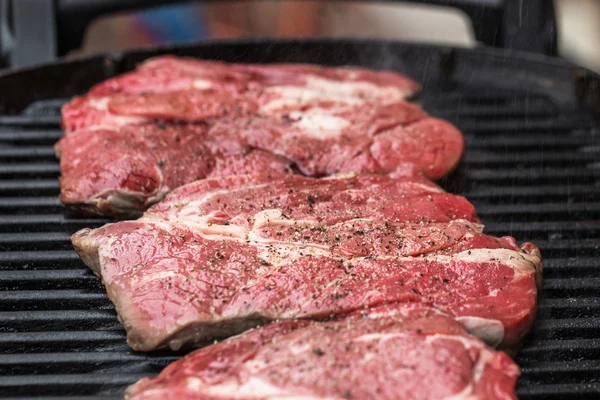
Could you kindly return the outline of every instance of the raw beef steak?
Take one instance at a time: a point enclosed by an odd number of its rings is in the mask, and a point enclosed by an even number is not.
[[[85,96],[77,97],[63,107],[63,124],[67,133],[91,126],[113,127],[144,122],[154,118],[196,121],[229,117],[244,110],[246,114],[259,113],[274,114],[319,105],[347,105],[356,106],[364,104],[369,108],[401,102],[418,89],[418,85],[404,77],[395,73],[346,68],[327,68],[310,65],[275,65],[265,66],[229,64],[172,57],[161,57],[142,64],[136,71],[110,79],[91,89]]]
[[[170,365],[156,378],[145,378],[127,389],[126,398],[130,400],[205,399],[320,399],[459,400],[501,400],[516,399],[514,388],[520,372],[516,364],[504,353],[495,351],[476,338],[466,333],[463,327],[448,316],[434,309],[419,305],[401,305],[395,304],[352,313],[343,319],[327,322],[311,322],[303,320],[276,322],[199,350]]]
[[[512,350],[528,329],[534,317],[541,274],[541,261],[538,249],[528,243],[519,248],[511,237],[496,238],[484,235],[472,205],[464,198],[446,193],[422,176],[350,175],[319,179],[290,175],[275,179],[271,176],[256,174],[207,179],[183,186],[146,212],[139,220],[110,224],[98,229],[78,231],[72,238],[74,246],[86,264],[101,277],[127,331],[129,344],[138,351],[165,347],[175,349],[211,338],[229,336],[274,319],[321,318],[384,303],[422,302],[431,304],[453,316],[472,332],[493,345]]]
[[[314,88],[323,89],[327,85],[327,90],[338,89],[337,95],[342,96],[350,95],[366,97],[375,95],[379,97],[384,96],[390,99],[403,99],[411,96],[420,90],[420,86],[409,78],[392,71],[376,71],[358,67],[329,67],[307,64],[238,64],[167,55],[151,58],[138,65],[135,71],[121,75],[98,84],[90,90],[90,94],[99,96],[118,92],[137,93],[160,92],[192,88],[222,88],[228,91],[238,93],[260,86],[301,86],[308,89]],[[339,82],[355,84],[352,86],[334,86]]]
[[[439,179],[455,167],[462,156],[464,145],[462,134],[450,123],[426,116],[417,106],[406,103],[395,103],[384,106],[379,105],[332,107],[313,107],[278,115],[257,115],[217,121],[210,131],[212,137],[225,137],[233,135],[244,140],[248,145],[282,156],[291,161],[304,174],[310,176],[323,176],[343,172],[389,173],[404,166],[411,166],[433,179]]]
[[[338,112],[315,107],[300,114],[292,113],[280,116],[223,119],[213,125],[149,122],[119,126],[106,125],[80,129],[65,136],[55,147],[61,159],[61,198],[63,203],[101,215],[136,216],[177,187],[207,177],[225,174],[265,173],[280,174],[297,169],[308,175],[319,176],[341,172],[389,172],[401,168],[410,168],[422,171],[431,177],[439,178],[454,167],[462,153],[463,143],[461,134],[449,124],[432,118],[427,118],[419,107],[405,103],[397,103],[374,110],[347,108]],[[236,160],[229,168],[218,168],[225,160]]]
[[[253,101],[248,101],[244,96],[232,94],[228,92],[209,89],[189,89],[180,91],[172,91],[164,93],[142,93],[138,94],[118,93],[109,96],[99,97],[91,96],[75,98],[63,108],[63,124],[65,128],[65,136],[82,129],[99,128],[117,128],[123,126],[153,123],[156,120],[167,120],[199,122],[238,115],[251,115],[257,111],[257,104]]]
[[[141,64],[135,71],[112,78],[95,86],[84,96],[78,97],[63,107],[63,125],[67,132],[97,124],[99,111],[112,111],[117,115],[121,113],[129,114],[137,106],[123,107],[126,102],[142,94],[155,98],[165,95],[167,100],[174,97],[169,93],[205,92],[208,107],[214,107],[227,100],[212,99],[211,96],[234,96],[250,92],[253,98],[258,93],[282,98],[277,104],[293,103],[297,105],[299,101],[307,103],[324,98],[338,102],[360,103],[371,100],[387,103],[403,100],[419,91],[419,84],[397,73],[356,68],[329,68],[312,65],[278,64],[261,66],[257,65],[231,64],[219,62],[169,56],[151,59]],[[121,118],[122,123],[135,122],[137,119]],[[274,103],[271,108],[281,108]],[[192,118],[191,114],[187,114],[187,119]],[[195,118],[200,118],[203,114],[198,114]],[[162,104],[169,103],[166,99]]]
[[[56,146],[57,154],[68,159],[62,161],[61,191],[64,203],[101,215],[134,216],[162,198],[169,190],[197,179],[217,175],[218,171],[204,166],[226,157],[235,157],[238,168],[227,168],[228,173],[281,173],[281,168],[272,169],[273,163],[293,164],[294,170],[310,176],[323,176],[341,172],[363,172],[386,173],[399,169],[413,168],[436,180],[456,166],[463,152],[462,134],[449,123],[429,117],[419,106],[402,101],[419,88],[417,84],[396,73],[353,68],[327,68],[310,65],[242,65],[162,56],[144,63],[133,72],[113,78],[94,87],[84,96],[75,98],[63,108],[64,137]],[[182,174],[180,169],[162,168],[158,179],[156,166],[146,166],[147,160],[157,160],[167,164],[186,162],[189,170]],[[206,141],[222,144],[218,154],[204,160]],[[246,154],[253,150],[261,154],[261,158],[274,160],[257,162]],[[133,171],[139,189],[131,190],[129,177]],[[73,168],[73,159],[87,160]],[[184,135],[185,141],[176,141]]]
[[[182,185],[205,177],[252,173],[258,171],[275,175],[291,172],[289,161],[271,153],[249,147],[241,142],[214,141],[208,134],[208,128],[204,125],[186,125],[149,123],[133,127],[82,129],[62,138],[55,150],[60,154],[62,174],[60,180],[62,202],[90,213],[121,216],[139,216],[147,207],[163,198],[169,191]]]

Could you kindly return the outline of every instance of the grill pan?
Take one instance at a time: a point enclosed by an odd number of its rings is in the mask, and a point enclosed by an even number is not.
[[[445,189],[465,196],[474,203],[489,235],[513,235],[519,242],[531,241],[540,247],[545,263],[544,282],[538,318],[516,359],[524,372],[517,386],[521,399],[587,399],[600,397],[600,262],[598,256],[600,224],[600,157],[599,127],[593,112],[599,86],[597,76],[563,61],[535,54],[485,48],[467,50],[379,41],[315,40],[227,42],[99,56],[0,75],[0,292],[0,398],[108,399],[121,397],[125,386],[144,376],[155,374],[182,354],[167,353],[137,354],[127,348],[124,332],[99,280],[81,262],[71,247],[69,235],[79,228],[100,226],[108,220],[74,217],[57,200],[59,167],[51,147],[61,135],[59,108],[71,95],[83,93],[93,84],[132,68],[147,57],[166,53],[239,62],[308,62],[327,65],[358,65],[399,70],[422,83],[425,89],[417,100],[429,113],[452,121],[464,132],[467,148],[459,168],[440,183]]]

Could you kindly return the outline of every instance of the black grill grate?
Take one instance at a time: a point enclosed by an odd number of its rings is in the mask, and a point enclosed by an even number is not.
[[[421,100],[431,113],[451,120],[459,125],[466,135],[467,151],[460,168],[441,183],[449,190],[464,195],[474,202],[489,234],[514,236],[520,241],[533,241],[541,248],[545,261],[545,282],[537,321],[517,359],[524,372],[517,389],[522,399],[586,399],[600,395],[600,261],[597,257],[600,240],[600,146],[597,129],[589,115],[579,111],[561,111],[550,99],[529,93],[505,92],[474,86],[430,91]],[[57,199],[59,170],[51,146],[61,135],[56,105],[61,101],[35,103],[20,116],[0,117],[0,295],[0,397],[114,398],[120,396],[125,386],[146,375],[155,374],[178,356],[171,353],[153,354],[135,354],[128,349],[122,329],[98,279],[87,270],[71,248],[68,235],[82,227],[102,225],[102,220],[73,218],[61,207]]]

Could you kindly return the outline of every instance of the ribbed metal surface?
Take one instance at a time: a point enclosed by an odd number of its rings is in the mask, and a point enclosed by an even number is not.
[[[465,195],[474,202],[489,234],[512,235],[520,241],[533,241],[541,248],[545,261],[545,279],[538,319],[517,358],[524,372],[518,390],[522,399],[588,399],[600,395],[600,262],[597,256],[600,243],[600,147],[597,130],[587,114],[560,111],[548,99],[529,94],[505,93],[475,87],[449,91],[431,92],[421,100],[431,113],[455,121],[466,134],[467,150],[461,167],[442,183],[448,190]],[[128,349],[122,329],[99,281],[84,266],[71,249],[69,235],[79,228],[103,224],[102,220],[73,218],[57,202],[59,169],[51,147],[60,136],[57,116],[47,112],[43,104],[36,104],[33,109],[45,111],[40,115],[0,117],[0,284],[0,397],[112,398],[121,396],[123,388],[143,376],[156,373],[178,356],[170,353],[154,354],[135,354]]]

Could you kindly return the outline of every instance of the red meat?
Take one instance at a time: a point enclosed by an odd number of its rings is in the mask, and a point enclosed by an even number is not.
[[[209,399],[339,399],[440,400],[444,399],[501,400],[517,399],[513,389],[520,372],[518,367],[506,354],[492,350],[479,340],[467,334],[464,329],[450,317],[434,309],[418,305],[396,305],[354,312],[344,319],[327,322],[287,321],[273,323],[197,351],[170,365],[157,378],[145,378],[127,389],[126,398],[130,400]]]
[[[137,220],[112,224],[94,230],[84,229],[73,236],[73,244],[87,265],[101,277],[128,333],[128,342],[134,349],[145,351],[163,347],[178,348],[211,338],[229,336],[272,320],[302,318],[322,318],[384,303],[426,302],[453,316],[472,332],[492,345],[511,350],[515,348],[532,323],[536,309],[541,267],[539,251],[531,243],[518,247],[512,237],[496,238],[483,234],[472,205],[462,197],[445,193],[426,179],[418,176],[391,178],[378,175],[339,176],[323,179],[315,179],[292,175],[276,178],[265,175],[245,175],[202,180],[179,188]]]
[[[344,68],[323,68],[310,65],[239,65],[164,57],[144,63],[135,72],[114,78],[95,87],[85,96],[76,98],[63,108],[63,120],[67,133],[57,146],[57,153],[63,156],[61,186],[63,203],[98,214],[122,216],[135,215],[160,199],[169,191],[183,184],[218,174],[279,173],[290,164],[294,170],[309,176],[323,176],[343,172],[389,173],[399,169],[410,169],[422,172],[436,180],[455,167],[463,152],[462,134],[449,123],[429,117],[419,106],[401,100],[417,87],[404,77],[393,73]],[[178,164],[179,168],[163,168],[158,172],[155,163],[160,162],[167,165]],[[232,159],[237,167],[217,168],[212,166],[232,165]],[[206,147],[219,146],[216,154]]]

